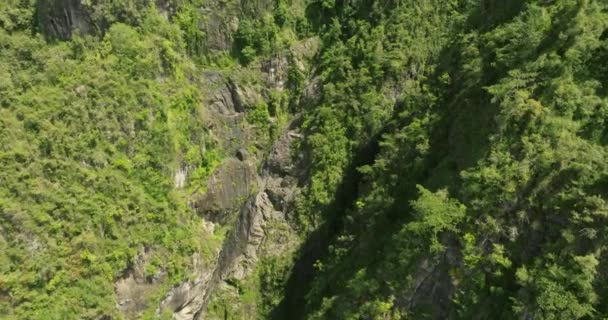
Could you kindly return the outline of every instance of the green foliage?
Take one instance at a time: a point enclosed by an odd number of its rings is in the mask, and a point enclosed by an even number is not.
[[[297,37],[319,35],[322,49],[314,59],[316,91],[305,106],[296,104],[309,79],[292,60],[285,92],[269,90],[266,101],[246,110],[246,122],[254,127],[262,149],[275,139],[289,112],[302,112],[304,137],[299,148],[308,164],[291,223],[314,243],[327,248],[304,248],[302,263],[309,263],[315,278],[295,290],[287,283],[292,261],[286,257],[263,258],[250,278],[230,282],[234,288],[218,295],[210,304],[209,315],[238,319],[275,316],[285,292],[300,298],[298,308],[286,311],[285,317],[316,319],[513,319],[598,319],[608,317],[608,203],[606,197],[608,185],[608,84],[608,6],[603,0],[505,1],[433,0],[359,1],[324,0],[305,3],[281,0],[274,3],[244,2],[234,35],[234,53],[218,53],[213,63],[223,70],[234,67],[237,59],[245,65],[285,53]],[[198,216],[185,204],[189,192],[204,190],[205,180],[222,158],[200,115],[199,67],[210,60],[207,44],[219,16],[207,15],[203,1],[169,0],[165,18],[150,0],[81,1],[93,27],[93,36],[73,36],[71,41],[47,43],[37,31],[47,27],[59,1],[5,1],[0,4],[0,215],[0,317],[26,319],[89,319],[120,316],[116,309],[113,284],[145,246],[155,252],[143,268],[148,277],[167,271],[161,290],[186,279],[192,253],[213,256],[225,233],[203,237]],[[175,190],[172,175],[180,169],[189,172],[186,190]],[[143,318],[154,318],[154,310],[148,310]]]
[[[238,28],[234,35],[234,52],[236,56],[242,64],[247,65],[254,61],[259,56],[266,57],[273,55],[284,53],[297,38],[296,33],[302,34],[298,29],[296,25],[296,21],[301,21],[301,17],[292,12],[294,8],[283,1],[278,1],[273,11],[260,15],[256,15],[255,18],[244,19],[239,22]],[[305,28],[300,25],[300,29]]]
[[[245,20],[240,22],[238,29],[234,36],[236,49],[239,54],[240,61],[246,64],[252,62],[256,55],[267,55],[278,50],[278,46],[277,36],[279,31],[279,27],[275,23],[273,15],[265,15],[261,20]]]
[[[439,252],[445,249],[440,243],[438,236],[441,232],[448,231],[457,231],[456,224],[464,218],[465,212],[465,207],[457,201],[449,198],[446,190],[440,190],[434,194],[420,186],[418,186],[420,195],[418,199],[411,203],[415,213],[415,220],[407,225],[407,232],[412,232],[418,234],[423,234],[426,239],[430,238],[431,242],[430,252]]]
[[[534,319],[576,319],[595,315],[593,304],[597,302],[597,295],[593,289],[593,283],[599,262],[593,254],[586,256],[575,256],[569,262],[568,267],[549,262],[542,266],[535,266],[533,270],[528,270],[525,266],[518,269],[516,274],[518,283],[526,289],[526,294],[520,298],[534,300],[526,303],[520,300],[515,304],[514,311],[520,314],[535,314]],[[550,261],[554,257],[549,257]]]
[[[606,133],[603,124],[608,96],[598,56],[604,57],[608,29],[605,3],[597,1],[566,1],[488,2],[481,4],[469,1],[428,2],[399,1],[384,6],[375,1],[318,3],[324,39],[320,61],[324,92],[320,104],[305,111],[307,139],[311,161],[311,179],[298,207],[299,215],[339,228],[339,234],[331,236],[328,253],[317,263],[316,276],[306,294],[305,318],[374,318],[367,306],[379,301],[388,309],[378,313],[385,318],[489,318],[570,319],[606,317],[606,260],[601,258],[608,245],[604,236],[606,219]],[[340,193],[352,167],[359,165],[358,194],[350,197]],[[370,141],[379,145],[379,151],[365,158]],[[422,188],[416,193],[417,184],[440,191],[434,193]]]
[[[31,27],[34,9],[30,1],[12,0],[2,1],[0,5],[0,28],[1,28],[9,32],[21,29],[25,29]]]
[[[8,294],[0,299],[0,317],[26,319],[91,319],[106,316],[117,317],[113,283],[135,259],[144,246],[152,249],[154,255],[145,267],[146,275],[155,275],[160,269],[167,272],[166,283],[175,283],[187,277],[192,253],[201,250],[199,217],[186,204],[185,194],[173,189],[172,173],[184,167],[197,173],[189,178],[190,187],[201,185],[220,158],[197,110],[201,92],[187,80],[195,77],[195,70],[188,58],[179,29],[158,15],[154,8],[138,12],[143,27],[134,27],[119,23],[112,24],[103,39],[77,38],[68,43],[47,44],[37,35],[11,31],[23,24],[13,18],[13,24],[3,23],[0,33],[3,48],[0,53],[0,68],[3,73],[0,129],[0,160],[3,169],[0,175],[0,239],[1,249],[0,292]],[[2,14],[15,15],[1,8]]]
[[[206,53],[205,43],[206,37],[205,33],[201,29],[201,18],[200,14],[197,10],[197,7],[193,4],[188,3],[182,6],[174,18],[174,20],[179,26],[183,33],[183,37],[186,43],[188,52],[193,57],[201,56]]]
[[[257,136],[258,143],[261,145],[267,145],[276,137],[277,129],[277,124],[275,118],[271,118],[268,105],[266,103],[260,102],[253,107],[252,110],[248,110],[246,117],[247,121],[255,127]]]

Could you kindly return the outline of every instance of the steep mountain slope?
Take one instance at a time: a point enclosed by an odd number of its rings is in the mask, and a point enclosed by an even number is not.
[[[0,319],[31,319],[597,319],[608,317],[607,208],[608,171],[606,118],[608,107],[608,4],[598,0],[509,1],[497,0],[362,1],[154,0],[8,0],[0,6]]]
[[[605,316],[606,239],[602,236],[606,229],[606,133],[604,123],[606,106],[606,82],[600,67],[605,57],[608,19],[605,3],[596,1],[487,1],[481,2],[429,1],[421,3],[407,2],[375,7],[373,3],[338,3],[326,9],[324,17],[340,16],[325,33],[328,37],[321,59],[325,82],[324,101],[308,113],[312,123],[307,142],[314,160],[306,211],[339,228],[338,236],[331,228],[329,251],[313,267],[318,271],[310,288],[292,299],[306,297],[307,307],[292,313],[294,301],[285,310],[291,317],[344,319],[359,318],[488,318],[555,319],[600,318]],[[349,199],[347,206],[333,207],[340,197]],[[365,143],[376,139],[378,148]]]
[[[0,5],[1,27],[2,118],[1,239],[0,315],[9,319],[153,318],[179,312],[190,297],[166,298],[167,294],[193,282],[205,286],[236,217],[233,212],[255,189],[258,165],[287,121],[288,89],[285,85],[291,53],[251,61],[248,68],[238,66],[230,54],[232,37],[238,28],[238,18],[261,15],[269,10],[263,2],[249,9],[236,3],[231,5],[251,13],[236,11],[206,13],[209,8],[226,4],[149,2],[10,1]],[[305,73],[304,49],[293,55]],[[285,44],[276,48],[287,48],[296,41],[285,34]],[[193,312],[200,312],[200,304]]]

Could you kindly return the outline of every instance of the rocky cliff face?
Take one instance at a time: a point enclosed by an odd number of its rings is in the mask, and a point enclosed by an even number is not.
[[[238,296],[238,289],[233,284],[251,277],[260,259],[290,254],[298,247],[300,241],[289,222],[295,199],[306,175],[305,159],[296,147],[302,136],[300,132],[301,119],[295,115],[282,127],[281,132],[268,150],[255,148],[260,142],[255,139],[255,129],[246,120],[246,114],[256,103],[262,103],[267,99],[269,90],[283,90],[286,85],[288,62],[285,56],[262,62],[259,75],[263,85],[242,83],[219,73],[213,72],[206,73],[208,98],[203,104],[204,113],[210,120],[212,133],[229,156],[220,164],[209,179],[204,193],[196,196],[193,204],[211,230],[222,228],[229,230],[221,247],[212,262],[207,264],[199,263],[200,268],[195,270],[192,281],[183,282],[169,291],[160,303],[159,312],[171,312],[175,320],[214,318],[207,311],[208,304],[217,296]],[[318,84],[313,80],[302,97],[302,103],[308,103],[319,94]],[[303,56],[316,48],[315,42],[307,40],[299,52],[299,68],[304,69]]]
[[[43,31],[50,38],[56,38],[66,40],[71,38],[74,32],[82,34],[90,34],[95,31],[93,21],[87,8],[83,5],[81,0],[39,0],[37,6],[38,16],[38,20]]]
[[[103,33],[111,23],[118,21],[128,23],[137,23],[140,13],[152,4],[167,18],[173,17],[177,12],[175,2],[168,0],[149,0],[127,1],[123,4],[114,4],[107,0],[86,1],[82,0],[37,0],[36,4],[38,25],[46,37],[52,39],[69,40],[75,33],[81,35]],[[198,45],[204,48],[205,52],[211,54],[219,54],[230,52],[233,47],[233,34],[237,31],[240,19],[261,16],[272,9],[274,2],[266,0],[259,1],[237,0],[224,1],[216,0],[202,2],[195,10],[200,19],[198,27],[205,36]]]
[[[204,94],[199,113],[207,121],[209,134],[222,151],[224,158],[209,177],[205,187],[192,195],[190,204],[200,214],[202,231],[210,238],[219,238],[221,243],[204,258],[199,252],[193,255],[189,280],[171,288],[164,296],[158,307],[157,313],[171,313],[174,319],[198,319],[213,317],[207,313],[206,308],[215,295],[238,294],[234,281],[241,281],[251,276],[261,258],[281,255],[295,250],[299,241],[289,221],[295,198],[305,174],[303,159],[295,150],[300,134],[301,119],[284,110],[279,119],[275,105],[269,115],[269,122],[275,129],[275,134],[260,139],[260,126],[248,119],[248,115],[260,105],[270,104],[271,100],[289,90],[289,69],[294,68],[305,75],[311,71],[306,62],[313,57],[318,47],[317,38],[295,43],[288,52],[261,59],[255,63],[229,72],[225,70],[205,70],[199,84]],[[152,2],[147,0],[134,3],[133,12],[100,12],[100,8],[115,10],[110,6],[103,7],[104,1],[60,0],[38,0],[37,18],[40,28],[48,39],[70,40],[75,34],[103,34],[112,16],[127,23],[137,20],[136,13]],[[207,52],[224,54],[232,50],[232,35],[237,30],[240,19],[260,16],[272,9],[273,3],[269,1],[218,1],[212,0],[195,9],[202,18],[199,27],[205,34],[205,47]],[[161,269],[151,276],[147,269],[153,248],[141,248],[135,261],[114,284],[117,309],[127,318],[140,318],[143,311],[150,308],[150,297],[161,289],[167,274]],[[190,173],[188,167],[180,166],[173,174],[175,190],[183,189],[187,186]],[[177,13],[171,1],[158,0],[153,3],[169,19]],[[313,81],[302,97],[303,104],[312,101],[318,94],[317,82]]]
[[[194,281],[185,282],[171,290],[161,303],[161,310],[171,309],[175,319],[204,319],[206,315],[206,307],[216,291],[230,292],[236,290],[229,282],[242,280],[251,274],[261,256],[267,257],[282,254],[296,248],[297,242],[288,220],[299,185],[304,176],[303,158],[294,153],[294,146],[301,137],[299,131],[300,119],[295,117],[285,128],[283,132],[274,144],[266,159],[262,161],[261,168],[258,173],[254,169],[255,158],[251,158],[241,149],[234,156],[227,159],[216,171],[209,181],[207,192],[197,202],[198,209],[207,220],[220,225],[231,224],[230,231],[212,267],[198,270]],[[234,208],[238,208],[236,219],[230,218]]]
[[[233,284],[243,281],[253,273],[260,259],[289,254],[297,247],[299,241],[289,222],[289,216],[293,208],[295,197],[299,191],[298,185],[304,177],[303,159],[292,154],[294,145],[300,137],[299,130],[299,119],[295,119],[289,125],[274,145],[268,158],[263,165],[258,186],[259,191],[252,195],[241,208],[238,219],[235,223],[231,233],[224,246],[220,255],[213,286],[218,290],[223,297],[230,296],[238,296],[238,288]],[[205,304],[211,299],[211,294],[207,293]],[[206,312],[202,308],[201,318]]]

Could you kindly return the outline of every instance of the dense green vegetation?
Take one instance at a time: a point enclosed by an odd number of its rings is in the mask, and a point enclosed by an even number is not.
[[[192,257],[196,252],[211,260],[222,239],[204,234],[201,217],[187,204],[194,192],[203,191],[207,178],[222,159],[222,150],[212,138],[201,105],[206,95],[200,85],[204,69],[223,72],[243,68],[256,68],[261,59],[283,55],[291,59],[284,91],[267,87],[264,100],[248,107],[244,120],[256,129],[257,148],[267,149],[292,114],[301,114],[303,138],[294,153],[305,154],[307,176],[304,180],[284,237],[300,237],[303,244],[298,256],[261,257],[250,276],[241,281],[228,279],[234,291],[219,292],[209,308],[209,318],[256,319],[602,319],[608,317],[608,202],[608,2],[597,0],[450,0],[344,1],[340,0],[212,2],[197,0],[147,1],[82,1],[90,29],[67,34],[53,25],[60,0],[8,0],[0,4],[0,319],[91,319],[124,317],[117,309],[113,283],[128,271],[144,249],[153,253],[146,266],[146,276],[155,286],[145,317],[154,318],[159,299],[172,286],[191,277]],[[293,62],[288,50],[299,40],[318,36],[321,42],[310,79]],[[308,82],[319,81],[319,97],[299,102]],[[185,188],[174,187],[174,174],[186,168],[190,174]],[[211,3],[216,11],[200,8]]]
[[[310,319],[485,318],[563,319],[600,318],[607,316],[606,257],[606,151],[607,134],[604,123],[608,104],[604,69],[608,36],[608,8],[603,1],[398,1],[385,6],[376,1],[315,3],[325,45],[320,60],[324,85],[322,103],[307,110],[308,146],[313,160],[310,186],[299,212],[314,225],[338,226],[338,235],[328,226],[329,253],[315,263],[316,275],[306,295],[307,305],[301,317]],[[358,183],[356,199],[344,194],[345,184]],[[379,150],[371,160],[369,154],[376,140]]]
[[[0,53],[1,94],[0,147],[0,319],[57,319],[96,318],[102,315],[117,317],[112,283],[133,263],[136,256],[144,247],[153,249],[154,256],[146,267],[147,277],[158,277],[160,269],[167,273],[164,282],[170,285],[188,277],[190,255],[213,243],[201,238],[200,218],[186,205],[186,196],[202,184],[219,159],[215,146],[207,136],[203,118],[199,114],[200,92],[189,79],[196,77],[196,68],[186,56],[187,46],[177,25],[170,23],[151,8],[137,12],[142,23],[135,27],[120,23],[112,24],[101,38],[76,37],[70,42],[47,43],[40,34],[32,35],[31,7],[10,2],[1,4]],[[181,168],[188,168],[192,173],[187,190],[174,190],[172,174]]]

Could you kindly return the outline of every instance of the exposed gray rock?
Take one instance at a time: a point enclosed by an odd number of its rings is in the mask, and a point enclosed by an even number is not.
[[[201,15],[205,16],[200,27],[206,36],[206,48],[209,53],[213,54],[231,50],[233,46],[233,35],[238,28],[239,18],[233,13],[238,11],[226,9],[224,4],[219,1],[212,1],[207,2],[201,10]]]
[[[241,161],[247,161],[249,157],[249,153],[246,149],[242,148],[239,148],[236,153],[236,157]]]
[[[252,179],[253,166],[246,160],[242,161],[232,158],[226,161],[209,180],[207,195],[199,201],[199,210],[209,210],[214,213],[217,208],[230,208],[241,195],[248,194],[254,189],[260,190],[246,201],[242,207],[232,229],[224,242],[214,267],[203,270],[195,282],[186,282],[175,288],[167,295],[161,304],[161,309],[170,308],[174,310],[173,319],[204,319],[206,315],[206,308],[214,292],[221,288],[222,293],[234,289],[229,283],[229,279],[241,280],[250,275],[261,255],[266,256],[282,254],[289,248],[296,248],[288,234],[293,232],[286,220],[286,212],[296,193],[298,177],[289,175],[303,172],[296,163],[300,158],[291,156],[291,147],[300,136],[297,131],[299,120],[293,122],[277,141],[265,164],[260,177]]]
[[[86,9],[82,4],[82,0],[42,0],[37,3],[38,20],[45,35],[50,38],[56,38],[64,40],[70,39],[75,31],[81,34],[91,34],[94,30],[92,19]]]
[[[225,281],[229,279],[241,280],[251,273],[258,259],[258,251],[265,238],[265,227],[268,221],[275,213],[274,209],[265,192],[260,192],[249,199],[241,209],[239,216],[229,236],[225,242],[221,252],[214,272],[203,295],[196,298],[197,304],[201,306],[193,319],[204,319],[206,314],[206,307],[210,299],[212,294],[218,286],[223,286]]]
[[[172,310],[174,319],[205,319],[206,308],[212,297],[218,294],[238,297],[238,289],[234,287],[234,280],[242,280],[251,275],[261,257],[269,257],[296,252],[299,239],[288,222],[289,213],[294,207],[294,200],[299,191],[298,186],[306,173],[303,156],[292,152],[293,147],[301,137],[299,130],[301,119],[297,117],[287,127],[274,144],[262,165],[258,176],[255,163],[260,154],[253,151],[251,155],[243,146],[250,146],[254,144],[255,135],[243,120],[248,108],[262,101],[259,88],[249,83],[256,83],[258,74],[266,85],[273,89],[281,89],[287,79],[288,59],[284,57],[267,60],[262,66],[263,73],[246,73],[231,79],[218,72],[206,72],[203,86],[206,90],[208,99],[203,101],[201,108],[202,114],[210,123],[210,134],[217,139],[225,152],[235,156],[224,161],[208,179],[207,192],[195,201],[195,208],[204,215],[205,219],[225,225],[231,223],[232,227],[223,242],[221,250],[212,264],[200,268],[194,281],[185,282],[176,287],[163,299],[159,310]],[[303,46],[298,54],[302,57],[312,51],[309,44]],[[318,97],[321,88],[315,87],[310,90],[311,98]],[[236,206],[241,206],[237,216],[232,215]]]
[[[219,250],[212,253],[214,257],[208,257],[203,261],[200,254],[196,253],[193,258],[193,272],[190,278],[194,280],[184,282],[170,290],[161,301],[157,311],[157,315],[168,310],[173,311],[173,319],[178,320],[190,320],[195,318],[198,312],[203,306],[205,296],[212,286],[210,285],[218,262]],[[213,234],[215,225],[211,222],[203,221],[202,227],[206,234],[210,236]]]
[[[302,174],[297,165],[301,160],[301,155],[297,154],[292,154],[292,147],[294,142],[302,137],[297,129],[300,119],[298,118],[292,122],[284,134],[283,133],[274,144],[270,154],[265,164],[264,169],[266,175],[271,176],[278,176],[282,177],[287,176],[298,176]]]
[[[146,275],[145,269],[152,255],[152,251],[147,248],[143,248],[138,254],[132,266],[128,270],[122,278],[115,282],[114,286],[117,299],[117,308],[128,318],[136,318],[148,307],[149,297],[164,279],[166,274],[163,270],[159,270],[153,275]]]
[[[213,275],[213,266],[210,268],[204,267],[197,269],[197,280],[184,282],[170,291],[161,302],[159,311],[164,310],[168,308],[173,311],[173,320],[190,320],[194,319],[204,303],[204,299],[210,287],[210,281]]]
[[[238,112],[244,112],[246,108],[256,106],[254,105],[258,103],[263,100],[252,87],[248,86],[241,86],[232,80],[229,80],[229,88],[231,92],[235,107]]]
[[[234,158],[228,158],[217,168],[207,182],[207,191],[195,204],[196,209],[208,220],[216,222],[225,222],[226,215],[238,205],[240,199],[244,199],[249,196],[257,181],[257,175],[253,164],[246,162],[240,161]]]
[[[206,86],[208,87],[209,95],[208,93],[209,98],[205,101],[205,105],[209,106],[211,110],[215,111],[222,115],[231,115],[237,112],[235,106],[231,89],[226,80],[220,73],[214,72],[206,72],[205,74],[207,81]]]
[[[265,192],[260,192],[255,197],[250,199],[241,210],[241,215],[237,230],[236,230],[238,242],[242,247],[239,251],[241,251],[234,261],[232,270],[227,268],[226,273],[221,276],[222,280],[226,279],[228,276],[241,281],[251,271],[258,259],[257,252],[265,236],[264,228],[267,220],[272,216],[274,209]]]
[[[219,113],[223,115],[230,115],[236,113],[237,109],[235,107],[234,101],[232,97],[231,91],[226,88],[225,90],[221,90],[216,93],[213,97],[213,103],[209,106]]]
[[[211,83],[221,83],[225,81],[225,80],[224,76],[220,73],[216,71],[205,71],[204,73],[205,79]]]
[[[301,103],[305,105],[312,105],[316,104],[320,101],[322,93],[322,81],[320,77],[316,77],[309,81],[308,85],[304,88],[301,99]]]
[[[301,154],[293,154],[293,146],[296,141],[302,137],[298,130],[297,126],[299,125],[300,119],[296,118],[284,133],[279,138],[275,143],[266,161],[264,168],[264,176],[266,177],[265,190],[266,194],[276,210],[286,213],[289,211],[287,204],[293,201],[299,178],[303,177],[305,173],[302,164],[303,159]]]
[[[282,213],[286,217],[291,211],[291,206],[297,194],[299,179],[292,176],[287,176],[279,178],[267,178],[265,186],[265,192],[276,210]]]
[[[320,44],[320,39],[317,37],[312,37],[301,41],[294,45],[290,49],[291,59],[291,63],[296,67],[299,72],[306,74],[307,70],[311,70],[313,60],[319,50]]]
[[[238,150],[244,146],[250,146],[254,144],[256,139],[255,128],[248,123],[245,118],[246,112],[240,112],[262,101],[262,96],[256,91],[256,87],[232,81],[222,74],[218,72],[205,72],[205,80],[200,84],[205,90],[205,95],[207,98],[202,101],[201,108],[201,113],[208,122],[209,136],[216,141],[226,154],[236,154]],[[249,155],[252,161],[255,162],[256,154],[253,153]]]
[[[301,168],[301,158],[292,156],[292,147],[300,136],[297,129],[300,124],[300,118],[295,118],[276,142],[263,167],[259,186],[260,192],[250,198],[242,208],[230,238],[223,249],[224,267],[218,276],[218,280],[234,279],[241,280],[251,274],[260,256],[268,256],[286,253],[289,247],[295,248],[289,233],[294,234],[286,219],[296,194],[300,174],[305,171]]]
[[[176,9],[172,2],[169,0],[156,0],[155,2],[154,0],[156,7],[157,7],[160,14],[166,18],[170,18],[171,17],[176,13]]]
[[[445,319],[454,314],[452,299],[458,284],[450,274],[451,270],[462,262],[462,256],[459,250],[460,245],[459,241],[449,234],[443,234],[440,241],[446,245],[446,249],[441,253],[434,256],[424,258],[417,261],[417,267],[409,281],[408,289],[396,296],[395,305],[403,309],[410,310],[422,305],[433,305],[434,307],[430,315],[432,319]]]
[[[252,87],[239,85],[234,80],[228,79],[216,72],[208,72],[205,73],[208,83],[209,99],[207,99],[206,104],[210,106],[211,109],[222,115],[233,115],[244,112],[246,108],[253,106],[263,99],[260,96]]]
[[[289,65],[289,61],[285,55],[280,56],[271,58],[262,62],[262,70],[266,76],[265,80],[267,87],[276,89],[277,90],[283,90],[285,85],[287,81]]]
[[[243,112],[245,111],[245,107],[247,103],[245,100],[244,94],[242,90],[232,81],[229,81],[227,86],[231,95],[232,100],[235,112]]]
[[[271,9],[274,1],[266,0],[257,0],[253,1],[243,0],[210,0],[204,2],[203,6],[199,8],[200,14],[203,18],[200,25],[200,29],[205,33],[206,37],[204,46],[209,54],[214,54],[232,51],[234,41],[233,36],[238,28],[240,19],[245,18],[258,18]]]

